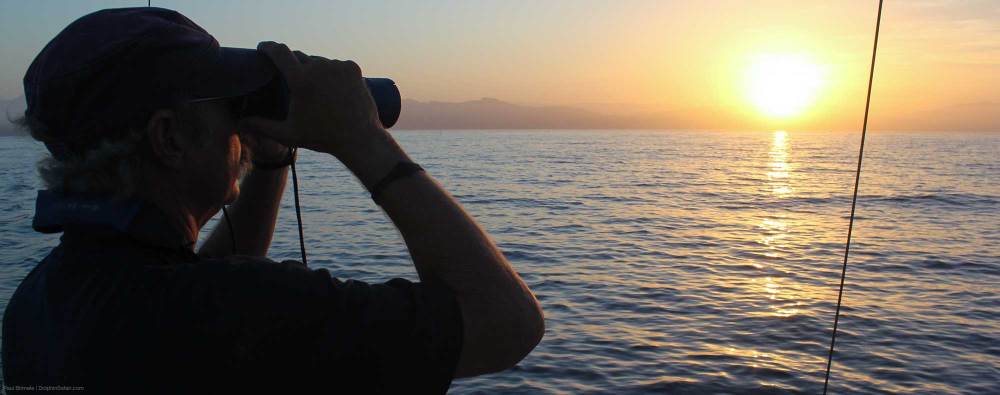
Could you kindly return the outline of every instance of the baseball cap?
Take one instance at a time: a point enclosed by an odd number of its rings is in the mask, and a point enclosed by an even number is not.
[[[145,121],[157,108],[169,108],[184,100],[243,96],[270,85],[281,76],[267,57],[254,49],[221,47],[212,35],[177,11],[155,7],[103,9],[84,16],[71,23],[46,45],[30,65],[23,80],[27,107],[24,115],[45,129],[37,135],[57,160],[84,152],[96,142],[125,132],[122,125]]]

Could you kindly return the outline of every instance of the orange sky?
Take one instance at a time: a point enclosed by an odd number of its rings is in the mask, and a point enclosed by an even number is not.
[[[250,47],[260,40],[274,39],[311,53],[358,60],[368,75],[394,77],[406,98],[424,101],[465,101],[491,96],[509,102],[539,106],[556,105],[578,107],[601,113],[639,116],[665,127],[724,129],[852,130],[860,128],[877,1],[778,1],[560,1],[540,2],[526,1],[330,3],[326,2],[260,3],[250,7],[238,2],[154,1],[154,5],[177,9],[214,34],[223,45]],[[873,97],[872,129],[1000,130],[996,109],[1000,100],[1000,4],[996,1],[916,0],[886,2]],[[145,2],[83,1],[70,4],[11,3],[0,16],[0,35],[17,38],[3,44],[4,59],[0,65],[0,98],[20,95],[20,79],[35,53],[70,20],[92,10]],[[766,116],[748,101],[744,76],[755,56],[769,54],[790,54],[811,60],[822,71],[824,83],[801,113],[780,119]]]

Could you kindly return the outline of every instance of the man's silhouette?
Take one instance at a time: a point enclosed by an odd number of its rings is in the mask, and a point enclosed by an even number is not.
[[[394,393],[446,392],[452,378],[499,371],[517,364],[540,340],[545,328],[539,303],[487,234],[433,178],[413,162],[381,125],[356,63],[310,56],[275,43],[263,42],[254,50],[221,47],[211,35],[177,12],[156,8],[99,10],[72,23],[43,48],[23,78],[28,105],[23,122],[52,154],[38,165],[48,189],[39,192],[33,228],[44,233],[62,232],[61,243],[28,274],[10,300],[3,320],[3,382],[9,393],[82,389],[95,393],[277,392]],[[291,156],[289,146],[330,154],[351,170],[402,233],[421,282],[394,279],[382,284],[338,280],[322,269],[312,270],[295,261],[275,262],[266,258]],[[283,80],[290,101],[283,121],[243,112],[246,96]],[[197,252],[193,248],[203,225],[229,202],[232,230],[223,220]]]

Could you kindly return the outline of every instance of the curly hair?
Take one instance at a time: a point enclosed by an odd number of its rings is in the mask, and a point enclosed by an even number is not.
[[[67,155],[58,158],[48,153],[37,163],[38,172],[46,188],[69,193],[77,193],[108,196],[118,199],[130,198],[136,195],[142,173],[141,169],[147,160],[148,154],[146,147],[146,126],[149,116],[135,116],[111,126],[116,130],[105,137],[87,144],[85,149],[74,151]],[[59,140],[44,124],[33,117],[24,116],[11,121],[18,127],[28,132],[36,140],[42,142],[51,142]],[[174,107],[180,121],[195,125],[198,137],[207,138],[208,133],[199,127],[194,115],[189,113],[183,104]]]

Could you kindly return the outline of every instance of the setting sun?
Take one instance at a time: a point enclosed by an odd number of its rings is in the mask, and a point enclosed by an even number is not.
[[[748,98],[758,110],[769,116],[783,118],[797,115],[814,102],[823,82],[822,74],[819,67],[804,56],[785,54],[769,54],[756,57],[748,68],[746,77]]]

